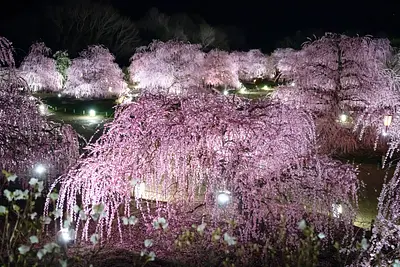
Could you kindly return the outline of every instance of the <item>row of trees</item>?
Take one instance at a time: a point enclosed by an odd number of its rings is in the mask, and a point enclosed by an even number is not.
[[[128,69],[130,81],[125,81],[122,71],[116,63],[114,57],[107,48],[100,46],[91,46],[80,53],[79,57],[69,60],[66,53],[56,53],[55,59],[51,57],[50,50],[44,43],[33,44],[28,55],[23,61],[19,69],[20,74],[35,91],[41,90],[57,92],[78,97],[96,98],[120,95],[127,92],[127,82],[133,82],[141,89],[145,91],[164,91],[177,94],[186,93],[187,89],[198,90],[204,86],[219,87],[228,87],[232,89],[237,89],[241,87],[241,82],[261,78],[271,77],[274,72],[274,66],[272,60],[258,50],[251,50],[247,52],[227,52],[219,50],[212,50],[207,53],[202,50],[202,46],[175,41],[164,42],[160,41],[154,41],[147,47],[140,47],[131,59],[131,63]]]
[[[107,48],[100,46],[90,46],[85,50],[80,53],[79,57],[69,60],[67,52],[56,52],[55,58],[51,57],[51,50],[42,43],[36,43],[31,46],[28,56],[23,61],[18,70],[19,74],[33,91],[47,91],[69,95],[79,98],[102,98],[116,96],[122,94],[127,88],[123,73],[116,62],[114,57]]]
[[[204,89],[208,86],[213,87],[227,87],[231,89],[238,89],[242,86],[242,82],[249,81],[258,78],[267,78],[274,74],[274,66],[272,60],[258,50],[251,50],[248,52],[229,52],[218,50],[212,50],[206,53],[201,50],[201,45],[197,45],[180,42],[170,41],[166,42],[158,41],[154,41],[147,47],[140,47],[131,59],[131,64],[129,68],[130,77],[133,82],[137,83],[139,88],[144,92],[154,93],[181,94],[185,95],[194,90],[198,91]]]

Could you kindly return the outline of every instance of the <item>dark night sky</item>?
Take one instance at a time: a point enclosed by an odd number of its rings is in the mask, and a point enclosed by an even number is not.
[[[400,33],[400,15],[395,12],[400,6],[396,1],[357,1],[330,0],[310,1],[305,0],[299,1],[282,0],[268,1],[212,1],[208,0],[202,1],[145,1],[147,5],[138,8],[129,0],[113,0],[113,5],[121,9],[124,14],[136,17],[140,16],[150,7],[155,6],[167,13],[182,12],[198,14],[204,18],[211,24],[222,24],[235,25],[244,28],[248,41],[256,47],[273,44],[278,39],[292,34],[298,30],[315,29],[322,29],[326,31],[343,32],[349,30],[362,34],[371,34],[375,35],[380,33],[393,34]]]
[[[104,0],[120,10],[122,14],[129,16],[135,21],[144,15],[149,8],[156,7],[162,12],[170,14],[182,12],[201,16],[211,25],[221,24],[226,25],[234,25],[242,28],[247,40],[248,47],[257,48],[272,49],[278,40],[286,36],[294,34],[297,30],[320,29],[325,32],[342,32],[350,30],[354,33],[384,36],[400,36],[400,12],[396,13],[400,6],[400,1],[358,1],[344,0],[297,1],[283,0],[267,1],[212,1],[208,0],[200,1],[160,1]],[[53,3],[57,0],[39,0],[35,1],[21,0],[12,1],[7,12],[2,11],[1,25],[12,29],[13,25],[7,25],[7,19],[24,11],[35,12],[35,6],[39,7],[45,3]]]

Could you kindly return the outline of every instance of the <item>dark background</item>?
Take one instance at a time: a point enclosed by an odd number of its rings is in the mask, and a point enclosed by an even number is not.
[[[141,19],[151,7],[156,7],[161,12],[171,15],[178,13],[185,13],[193,17],[202,17],[210,26],[236,26],[234,31],[229,38],[242,37],[245,41],[238,42],[229,46],[230,49],[239,50],[246,50],[252,48],[259,48],[268,53],[279,47],[292,46],[296,48],[309,37],[314,34],[320,36],[325,32],[336,32],[351,35],[363,35],[368,34],[379,37],[387,37],[391,39],[393,44],[398,45],[397,36],[400,36],[400,12],[396,12],[400,6],[399,1],[323,1],[209,1],[153,1],[111,0],[101,1],[91,0],[96,3],[100,2],[105,5],[112,6],[124,16],[130,17],[134,24]],[[68,49],[70,48],[52,41],[51,31],[47,30],[48,24],[44,19],[43,10],[50,5],[56,5],[73,4],[74,0],[67,1],[45,0],[30,1],[26,0],[18,0],[3,3],[1,10],[0,23],[0,36],[5,36],[13,42],[18,55],[22,56],[27,53],[29,45],[36,41],[43,41],[55,51],[59,49]],[[128,59],[127,54],[121,55],[116,55],[124,64]],[[141,40],[141,45],[147,45],[151,38],[147,36]],[[78,51],[71,51],[73,57]],[[81,44],[82,48],[88,44]]]

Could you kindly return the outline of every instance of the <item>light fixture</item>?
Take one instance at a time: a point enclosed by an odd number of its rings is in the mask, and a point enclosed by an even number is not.
[[[271,88],[267,85],[263,85],[265,86],[261,87],[262,90],[270,90]]]
[[[340,122],[345,123],[347,122],[348,116],[347,115],[343,113],[343,115],[342,113],[339,117]]]
[[[225,190],[226,191],[219,191],[217,194],[216,200],[219,207],[226,207],[231,201],[231,194],[230,192]]]
[[[40,164],[36,165],[36,166],[34,170],[36,173],[40,175],[44,173],[46,170],[45,166],[41,164]]]
[[[108,91],[111,92],[112,92],[112,88],[113,87],[109,86]]]
[[[67,228],[63,228],[59,231],[58,232],[56,238],[57,243],[60,245],[64,245],[64,246],[69,244],[73,242],[74,238],[74,230],[71,230]]]
[[[90,110],[89,111],[89,116],[92,117],[96,116],[96,111],[92,109]]]
[[[296,85],[295,82],[291,82],[290,85],[291,86],[295,86]]]
[[[146,186],[144,182],[141,182],[141,183],[135,186],[135,188],[134,193],[136,198],[142,198],[144,195],[145,194]]]
[[[392,115],[385,115],[384,118],[384,125],[386,128],[386,129],[391,125],[392,121]]]
[[[42,115],[46,113],[46,109],[47,109],[45,104],[40,104],[39,106],[39,110]]]
[[[229,93],[229,91],[228,90],[224,90],[223,93],[223,95],[228,95]]]
[[[57,96],[60,98],[62,95],[59,93]]]
[[[340,217],[343,212],[343,209],[341,204],[339,203],[335,204],[332,204],[332,211],[333,217],[338,218]]]

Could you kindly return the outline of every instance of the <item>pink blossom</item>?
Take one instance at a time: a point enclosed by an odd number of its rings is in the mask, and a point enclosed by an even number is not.
[[[110,53],[108,49],[98,45],[89,46],[88,49],[81,52],[79,57],[72,60],[72,63],[67,72],[68,78],[65,87],[67,88],[62,92],[65,94],[74,96],[78,98],[95,98],[114,97],[120,95],[127,90],[127,86],[123,78],[123,72],[115,62],[115,57]]]
[[[154,41],[147,47],[140,47],[131,59],[131,64],[129,68],[130,77],[133,83],[137,83],[137,87],[144,93],[163,94],[184,95],[197,92],[202,89],[202,67],[205,54],[200,50],[202,46],[194,44],[188,44],[183,42],[171,41],[166,42],[158,41]]]
[[[221,86],[228,87],[232,87],[233,89],[237,89],[241,87],[241,83],[239,80],[239,65],[237,61],[229,53],[225,51],[216,50],[212,50],[206,55],[203,67],[204,72],[203,76],[204,80],[204,84],[215,87]]]
[[[365,126],[368,122],[361,122],[365,116],[366,111],[380,109],[391,102],[396,102],[395,85],[392,74],[386,70],[385,64],[391,55],[391,49],[388,40],[376,39],[365,37],[358,37],[354,38],[340,35],[328,34],[322,38],[304,45],[300,51],[288,50],[276,51],[275,56],[278,70],[287,81],[286,85],[278,87],[272,97],[284,103],[310,111],[320,118],[325,118],[318,120],[317,128],[327,133],[326,128],[332,128],[332,123],[338,123],[335,131],[330,132],[334,135],[319,134],[319,144],[326,143],[327,147],[333,147],[337,144],[341,144],[345,140],[354,143],[343,146],[343,148],[358,147],[360,142],[350,135],[348,130],[339,130],[340,126],[358,130],[360,123]],[[340,114],[345,114],[351,122],[343,124],[339,120]],[[370,143],[372,148],[375,141]],[[345,149],[340,152],[349,152]],[[339,135],[340,132],[346,135]]]
[[[51,58],[51,52],[50,48],[46,47],[44,43],[34,43],[30,48],[29,54],[25,57],[19,69],[19,74],[27,83],[31,90],[36,91],[49,90],[47,91],[57,92],[62,89],[62,75],[57,71],[56,67],[56,63],[55,59]]]
[[[233,57],[239,66],[238,74],[241,81],[251,81],[257,78],[266,78],[271,76],[274,72],[274,67],[273,62],[271,58],[264,54],[259,50],[251,50],[247,52],[232,52],[229,56]]]
[[[0,168],[9,172],[14,173],[22,179],[31,177],[37,175],[35,172],[35,167],[40,164],[46,167],[46,171],[43,175],[53,179],[56,175],[62,174],[70,165],[74,164],[79,155],[77,135],[70,125],[63,125],[47,121],[39,112],[38,105],[41,103],[30,95],[24,80],[18,77],[13,65],[13,59],[8,57],[13,53],[7,50],[12,47],[1,46],[0,61],[5,62],[11,67],[7,72],[7,75],[0,80]]]
[[[104,216],[97,222],[102,235],[110,237],[118,230],[115,220],[121,216],[125,218],[130,216],[131,195],[141,190],[141,184],[145,184],[143,192],[135,195],[135,201],[142,214],[141,222],[148,226],[145,234],[152,235],[152,226],[155,219],[161,217],[168,221],[168,232],[163,237],[163,243],[172,244],[181,228],[205,220],[213,225],[226,220],[235,220],[239,226],[238,238],[242,241],[253,239],[265,240],[282,226],[281,215],[286,218],[286,226],[290,237],[287,242],[295,244],[298,237],[297,223],[306,215],[318,230],[330,224],[328,218],[334,203],[340,203],[346,208],[342,220],[350,224],[354,216],[353,202],[357,202],[356,195],[358,184],[354,167],[316,155],[314,123],[308,114],[297,109],[266,101],[249,102],[228,97],[197,94],[186,98],[157,95],[143,95],[135,102],[118,108],[114,121],[106,125],[105,134],[96,142],[88,147],[88,155],[80,160],[77,166],[60,180],[61,187],[58,207],[72,214],[74,206],[78,203],[87,214],[92,214],[94,205],[104,204]],[[215,200],[219,191],[229,191],[233,201],[222,210]],[[89,223],[82,225],[78,218],[73,217],[85,240],[89,237]],[[155,200],[152,211],[145,207]],[[332,227],[338,230],[339,222]],[[135,238],[132,243],[141,241]]]

